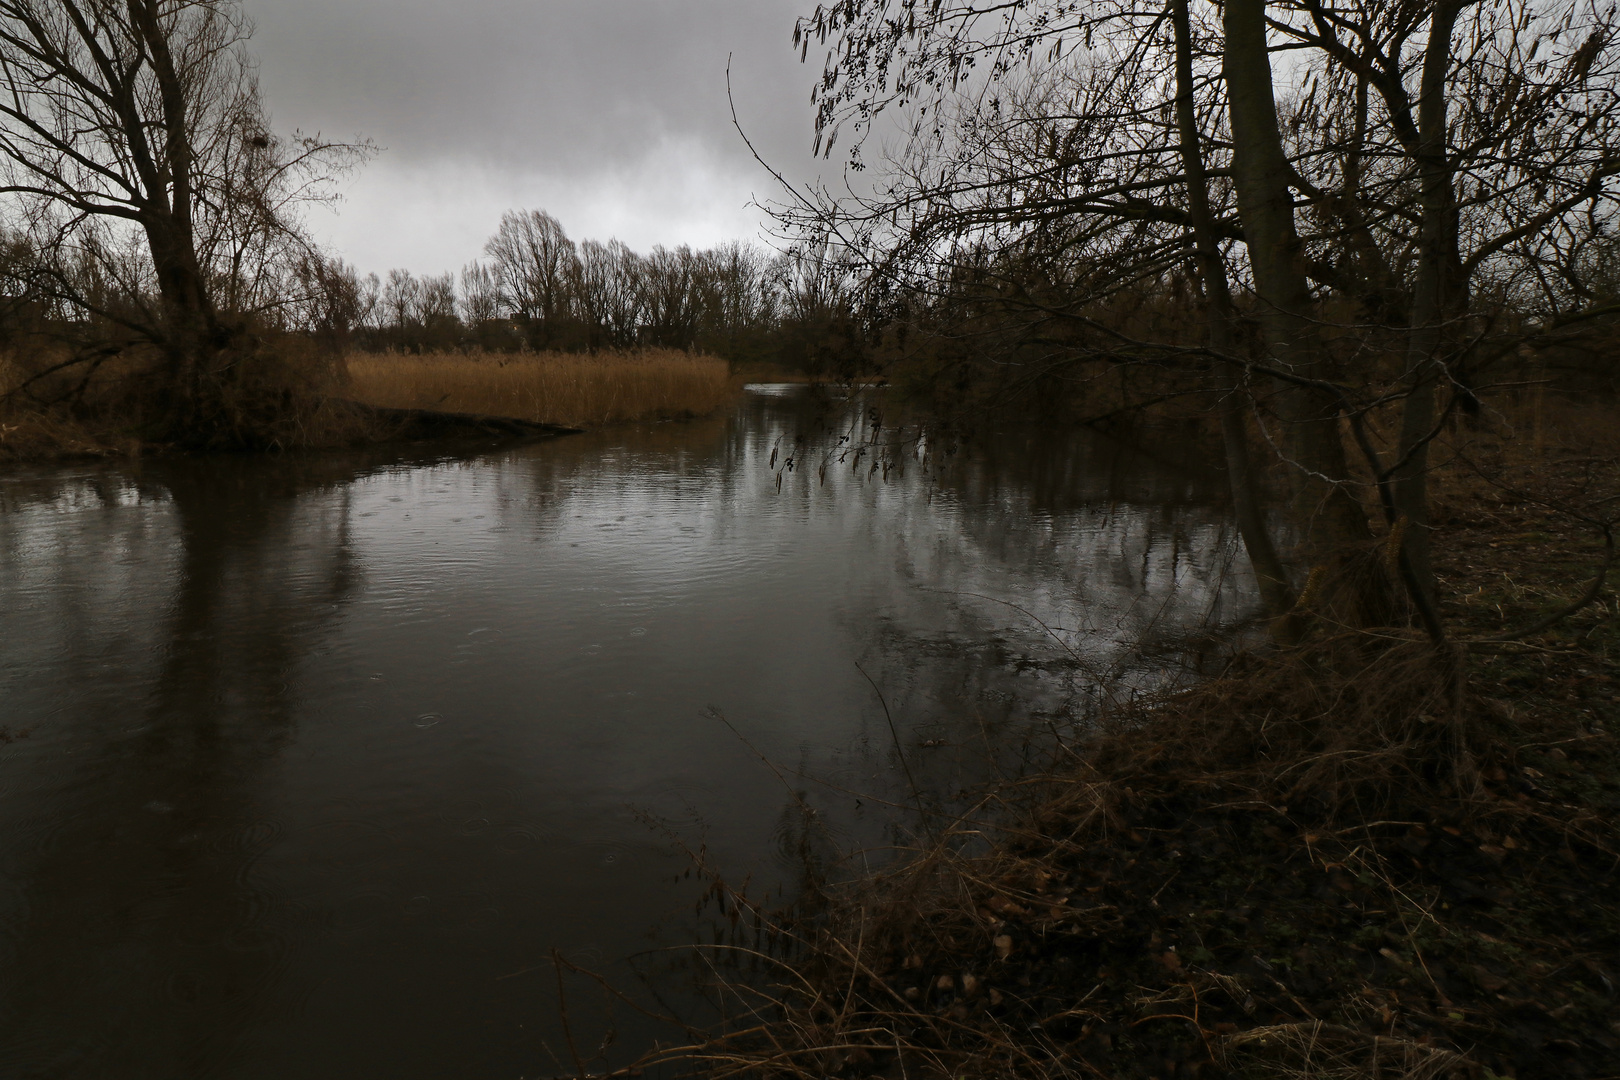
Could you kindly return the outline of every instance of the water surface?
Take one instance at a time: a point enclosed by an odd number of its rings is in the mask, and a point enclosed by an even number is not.
[[[681,1009],[681,991],[643,954],[702,934],[682,843],[759,888],[791,880],[796,789],[823,812],[833,841],[848,847],[882,838],[904,758],[932,799],[982,778],[984,750],[1019,745],[1092,690],[1091,672],[1130,664],[1144,632],[1187,633],[1246,615],[1250,592],[1213,475],[1196,446],[1160,439],[1150,453],[1085,433],[1014,431],[877,472],[848,456],[878,399],[826,403],[784,388],[760,388],[726,419],[622,429],[505,449],[159,461],[0,474],[0,751],[0,1075],[8,1077],[516,1078],[567,1073],[549,950],[612,975]],[[618,1061],[660,1034],[648,1023],[620,1015]],[[605,1022],[583,985],[573,1006],[588,1051]]]

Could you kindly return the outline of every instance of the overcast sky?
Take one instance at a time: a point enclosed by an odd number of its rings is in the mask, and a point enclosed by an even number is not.
[[[336,215],[317,210],[310,221],[318,234],[365,273],[402,266],[423,274],[458,268],[476,257],[506,208],[543,208],[558,217],[574,239],[618,237],[640,251],[658,243],[703,245],[760,234],[761,214],[748,206],[751,196],[772,197],[772,181],[751,159],[731,124],[724,83],[728,52],[739,117],[766,157],[796,179],[812,178],[810,89],[820,69],[816,61],[802,66],[791,43],[794,16],[813,6],[813,0],[245,0],[257,29],[252,45],[261,62],[261,83],[277,130],[319,131],[330,137],[368,136],[385,150],[344,188],[347,197]]]

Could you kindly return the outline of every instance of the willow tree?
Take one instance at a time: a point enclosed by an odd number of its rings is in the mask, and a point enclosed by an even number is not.
[[[253,356],[252,319],[288,303],[297,264],[312,251],[296,220],[299,202],[327,197],[326,180],[364,156],[367,148],[299,137],[284,141],[269,131],[247,42],[252,28],[236,0],[0,0],[0,191],[12,226],[26,233],[33,249],[32,284],[76,312],[122,328],[128,339],[159,353],[153,396],[162,404],[155,425],[167,437],[200,442],[230,441],[236,388]]]

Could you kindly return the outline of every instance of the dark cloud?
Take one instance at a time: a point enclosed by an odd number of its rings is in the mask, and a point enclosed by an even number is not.
[[[370,137],[387,151],[353,183],[340,216],[317,215],[314,226],[366,270],[401,265],[428,272],[471,260],[503,210],[518,205],[550,208],[576,237],[618,235],[634,245],[709,241],[757,232],[760,214],[745,207],[751,194],[771,195],[770,180],[751,159],[732,127],[724,78],[729,54],[739,115],[765,156],[798,179],[812,175],[809,91],[818,69],[800,64],[790,39],[800,0],[248,0],[264,91],[279,127]]]

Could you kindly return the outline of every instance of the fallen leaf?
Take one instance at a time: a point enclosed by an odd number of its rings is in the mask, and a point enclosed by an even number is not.
[[[992,910],[1000,914],[1008,914],[1021,916],[1029,914],[1027,909],[1003,896],[994,896],[987,902],[987,906]]]

